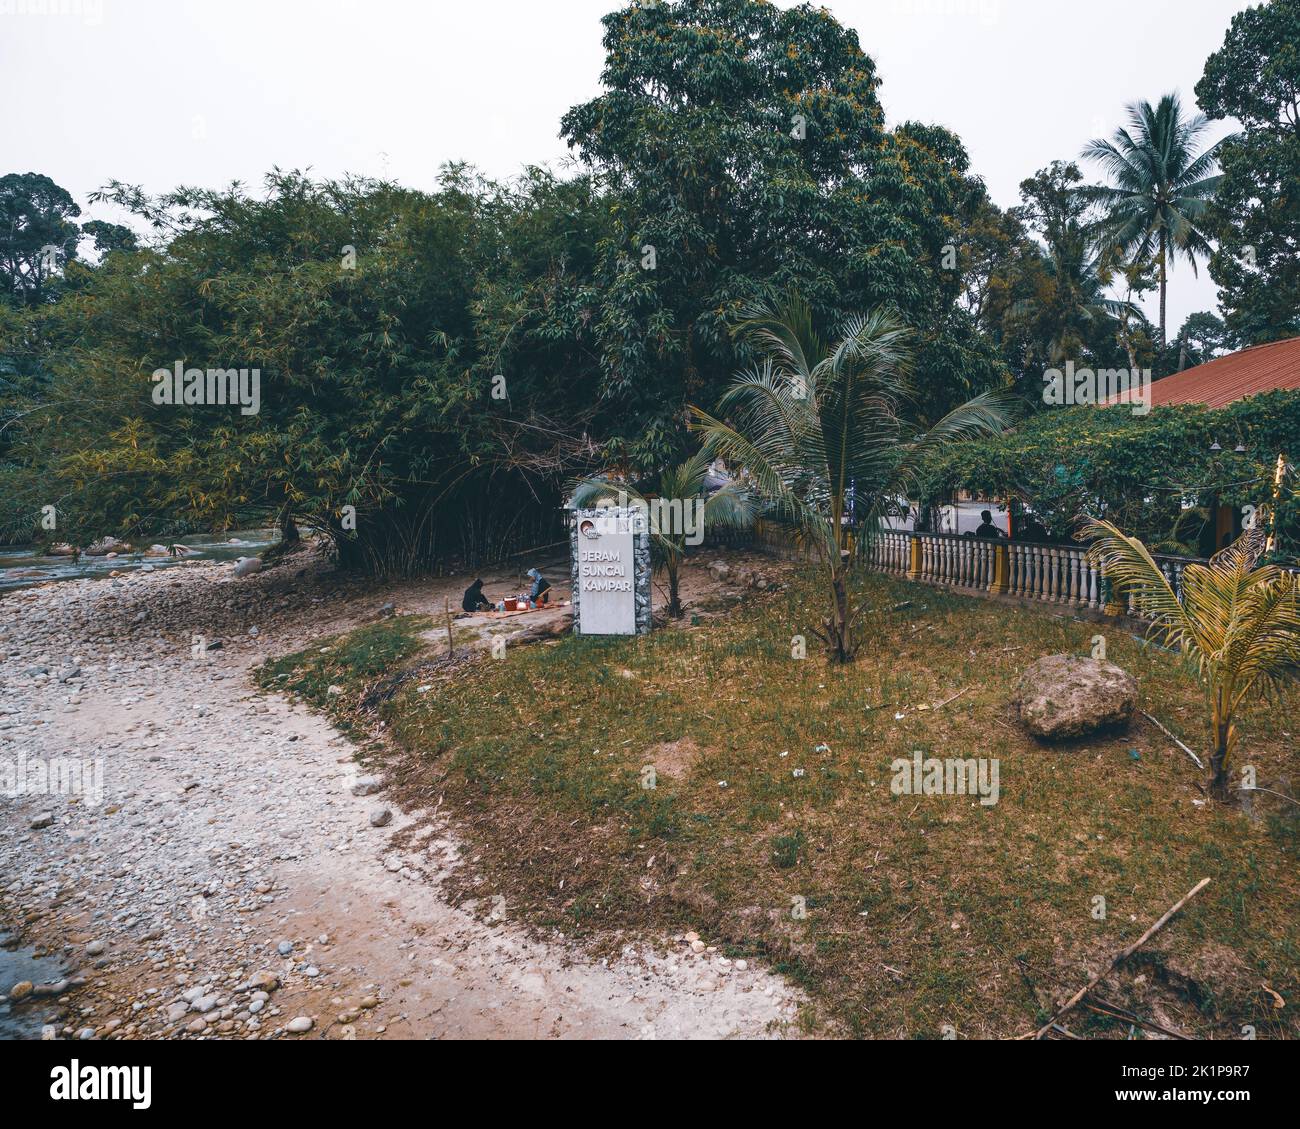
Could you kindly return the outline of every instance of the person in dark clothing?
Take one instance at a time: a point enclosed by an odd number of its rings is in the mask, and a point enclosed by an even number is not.
[[[981,513],[982,523],[975,532],[976,538],[991,539],[998,539],[1002,537],[1001,531],[993,524],[991,511],[986,510]]]
[[[472,585],[465,591],[462,603],[463,610],[467,612],[477,612],[483,610],[491,610],[493,605],[484,595],[483,590],[484,580],[476,579]]]
[[[1014,530],[1015,540],[1019,542],[1046,544],[1050,542],[1051,538],[1049,533],[1045,526],[1033,516],[1026,514],[1016,520]]]
[[[539,606],[549,603],[549,595],[552,585],[544,579],[538,570],[530,569],[527,574],[533,581],[529,596],[531,602]]]

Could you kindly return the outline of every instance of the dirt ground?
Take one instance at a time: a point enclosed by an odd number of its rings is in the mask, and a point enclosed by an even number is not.
[[[416,821],[368,784],[355,746],[324,719],[282,697],[259,693],[249,675],[256,664],[390,613],[443,617],[445,600],[455,608],[470,578],[376,586],[341,579],[320,563],[299,556],[259,575],[237,580],[229,564],[190,563],[167,570],[53,584],[11,593],[0,600],[0,763],[29,769],[18,795],[0,801],[0,919],[10,951],[58,959],[64,978],[0,1005],[24,1031],[47,1038],[351,1038],[412,1037],[711,1038],[787,1036],[801,998],[791,986],[759,967],[739,968],[706,949],[697,953],[679,935],[627,946],[617,960],[597,960],[559,936],[536,938],[512,922],[501,899],[485,919],[447,904],[439,884],[456,867],[471,865],[446,820],[420,818],[420,833],[399,852],[392,837]],[[103,798],[43,792],[30,767],[60,759],[102,773]],[[705,615],[736,598],[736,576],[723,583],[701,562],[685,570],[683,597]],[[563,621],[562,608],[503,622],[478,615],[456,621],[457,641]],[[483,575],[489,597],[523,589],[522,569]],[[543,563],[561,601],[567,599],[567,562],[559,556]],[[732,561],[732,569],[781,567],[756,558]]]

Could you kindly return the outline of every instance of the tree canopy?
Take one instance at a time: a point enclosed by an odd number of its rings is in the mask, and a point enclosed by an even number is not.
[[[1216,119],[1236,118],[1242,125],[1242,131],[1226,140],[1221,151],[1223,178],[1210,216],[1219,244],[1210,264],[1228,327],[1247,345],[1300,335],[1300,0],[1273,0],[1269,4],[1249,8],[1234,17],[1221,48],[1208,59],[1196,93],[1207,114]]]

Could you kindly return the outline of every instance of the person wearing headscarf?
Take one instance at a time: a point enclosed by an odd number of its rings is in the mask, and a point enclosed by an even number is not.
[[[552,585],[544,579],[536,568],[528,570],[527,574],[533,581],[529,596],[531,602],[539,606],[549,602],[549,595]]]

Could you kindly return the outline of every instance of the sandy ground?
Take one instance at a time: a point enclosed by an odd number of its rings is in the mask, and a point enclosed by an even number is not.
[[[399,855],[390,840],[417,815],[393,810],[387,826],[372,826],[372,816],[390,807],[382,793],[354,796],[361,769],[353,746],[321,717],[279,696],[259,694],[248,675],[255,664],[376,617],[388,601],[401,613],[442,613],[444,597],[457,604],[466,579],[377,587],[347,582],[297,557],[279,568],[240,581],[229,564],[195,564],[108,579],[65,582],[7,594],[0,604],[0,769],[16,777],[20,794],[0,801],[0,924],[22,952],[59,957],[66,979],[7,1005],[44,1038],[380,1038],[384,1037],[667,1038],[773,1037],[788,1034],[800,996],[765,969],[738,966],[672,937],[626,947],[616,962],[597,961],[558,936],[537,939],[511,920],[508,904],[494,899],[490,921],[447,904],[439,880],[465,861],[453,827],[438,817]],[[39,771],[60,758],[87,795],[53,794],[40,786]],[[717,593],[718,581],[701,565],[686,575],[687,600]],[[490,595],[518,589],[521,577],[487,574]],[[547,572],[565,597],[567,565],[555,558]],[[195,655],[197,635],[223,647]],[[23,997],[27,986],[0,983],[0,991]]]

